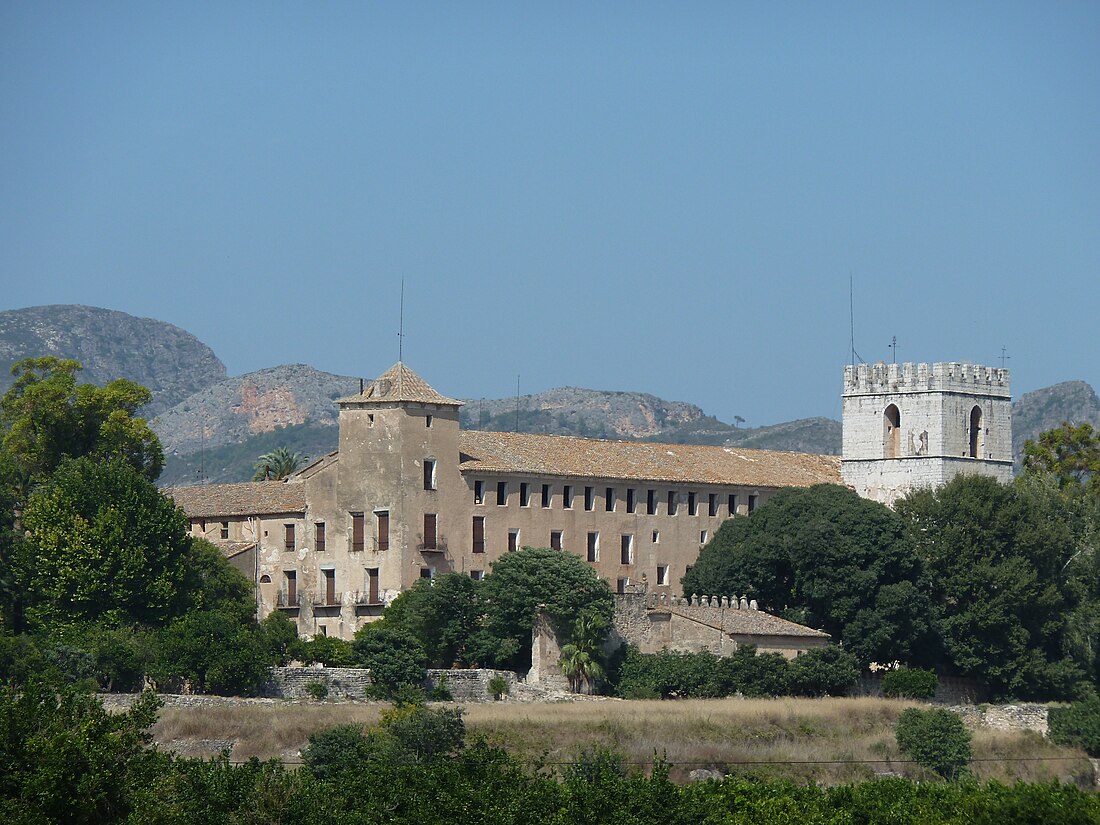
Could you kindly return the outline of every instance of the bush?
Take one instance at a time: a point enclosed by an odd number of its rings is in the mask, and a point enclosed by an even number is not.
[[[859,678],[860,670],[858,662],[855,656],[835,645],[830,646],[810,650],[800,655],[791,662],[791,692],[795,695],[815,697],[827,695],[844,696]]]
[[[436,701],[440,702],[447,701],[451,701],[453,697],[449,689],[448,680],[446,674],[440,674],[439,679],[435,686],[430,690],[428,698],[432,701]]]
[[[1095,698],[1075,703],[1067,707],[1051,707],[1049,713],[1049,724],[1050,738],[1058,744],[1082,747],[1091,758],[1100,757],[1100,698]]]
[[[488,682],[487,689],[488,694],[498,701],[510,693],[510,688],[508,682],[504,677],[498,675],[491,678]]]
[[[938,686],[938,678],[933,670],[911,669],[903,668],[898,670],[887,672],[882,679],[882,693],[886,698],[930,699],[934,696]]]
[[[316,663],[329,667],[353,667],[356,663],[355,654],[351,643],[338,637],[322,635],[316,635],[311,640],[299,643],[296,653],[304,664]]]
[[[945,778],[954,780],[965,769],[972,757],[971,746],[971,734],[958,714],[944,709],[923,710],[910,707],[901,714],[896,729],[896,738],[899,750],[922,766],[933,770]]]
[[[380,723],[381,730],[394,738],[404,752],[415,762],[426,763],[457,753],[464,747],[465,728],[462,709],[435,709],[414,705],[406,705],[393,708],[383,714]]]
[[[371,750],[369,741],[361,726],[353,724],[346,724],[316,732],[309,737],[309,744],[302,754],[304,764],[317,779],[328,779],[346,771],[356,769],[369,755]]]
[[[323,681],[316,680],[308,682],[305,686],[305,691],[310,697],[317,701],[322,701],[328,697],[329,693],[329,688]]]
[[[369,669],[372,682],[371,693],[377,698],[391,698],[400,687],[411,687],[418,690],[426,677],[427,657],[418,640],[408,632],[381,623],[376,626],[366,625],[357,632],[353,647],[356,656],[360,664]]]

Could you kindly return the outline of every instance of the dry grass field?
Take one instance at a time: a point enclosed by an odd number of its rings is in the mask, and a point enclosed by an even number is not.
[[[469,739],[480,737],[519,756],[542,761],[549,767],[568,761],[582,748],[596,745],[619,750],[631,764],[649,765],[655,754],[672,764],[672,778],[683,780],[692,769],[707,768],[752,775],[764,774],[825,783],[847,782],[892,773],[917,778],[924,774],[919,767],[900,761],[892,727],[908,703],[871,698],[766,700],[596,701],[533,704],[503,703],[470,704],[464,709]],[[234,761],[254,756],[295,762],[312,732],[338,724],[374,725],[387,705],[367,703],[277,703],[195,708],[164,707],[153,733],[161,747],[192,756],[211,756],[230,746]],[[978,730],[974,736],[974,772],[980,779],[1060,780],[1082,784],[1092,783],[1093,767],[1081,751],[1054,746],[1037,733]]]

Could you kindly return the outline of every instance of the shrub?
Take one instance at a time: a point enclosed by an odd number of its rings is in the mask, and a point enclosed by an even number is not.
[[[840,696],[845,695],[859,677],[860,671],[858,661],[854,655],[835,645],[830,645],[826,647],[814,649],[800,655],[791,663],[791,694],[814,697],[826,695]]]
[[[315,700],[321,701],[327,698],[329,694],[329,688],[323,681],[316,680],[308,682],[305,686],[305,690],[308,695]]]
[[[1095,698],[1075,703],[1067,707],[1051,707],[1049,713],[1049,723],[1050,739],[1059,744],[1082,747],[1090,757],[1100,757],[1100,698]]]
[[[346,724],[316,732],[309,737],[309,744],[302,754],[304,764],[317,779],[326,779],[355,768],[368,757],[371,750],[369,741],[361,726],[353,724]]]
[[[490,679],[487,686],[487,693],[497,701],[501,700],[504,696],[510,694],[510,688],[508,682],[504,677],[497,675]]]
[[[369,624],[357,632],[353,647],[355,654],[362,666],[369,669],[372,682],[371,693],[377,698],[392,698],[400,687],[411,687],[417,690],[426,677],[427,657],[418,640],[408,632],[380,623],[376,628]]]
[[[449,690],[448,681],[446,674],[440,674],[438,681],[430,691],[428,698],[432,701],[436,701],[440,702],[453,700],[453,696]]]
[[[464,747],[465,728],[462,709],[435,709],[412,705],[394,707],[383,714],[380,724],[381,729],[392,737],[413,761],[424,763],[457,753]]]
[[[352,643],[334,636],[316,635],[311,640],[300,643],[296,652],[301,661],[306,664],[314,663],[321,664],[327,667],[351,667],[357,664]]]
[[[911,707],[901,714],[896,729],[896,740],[900,750],[923,767],[931,769],[948,779],[955,779],[971,760],[971,734],[958,714],[944,709],[923,710]]]
[[[882,678],[882,691],[884,696],[889,698],[931,699],[935,694],[938,684],[938,678],[933,670],[911,669],[904,668],[888,672]]]

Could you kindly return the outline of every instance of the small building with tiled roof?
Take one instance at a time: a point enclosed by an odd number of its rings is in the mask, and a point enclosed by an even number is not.
[[[501,555],[528,546],[549,547],[584,557],[620,593],[640,588],[656,595],[678,593],[680,579],[724,519],[746,516],[780,488],[840,482],[837,457],[732,448],[602,440],[543,435],[460,430],[458,401],[440,394],[400,361],[357,394],[339,399],[339,449],[297,472],[287,482],[183,488],[171,491],[204,536],[214,531],[227,542],[256,542],[255,572],[262,616],[279,609],[296,619],[302,635],[329,634],[349,639],[364,622],[377,618],[385,604],[423,577],[458,571],[479,580]]]

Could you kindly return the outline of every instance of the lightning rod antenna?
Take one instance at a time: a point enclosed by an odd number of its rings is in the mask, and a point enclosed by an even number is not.
[[[404,277],[401,280],[400,296],[399,311],[399,330],[398,334],[399,346],[399,363],[403,362],[403,305],[404,283]]]

